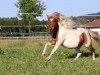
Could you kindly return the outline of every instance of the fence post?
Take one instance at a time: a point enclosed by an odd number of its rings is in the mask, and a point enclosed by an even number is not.
[[[29,38],[30,36],[30,31],[31,33],[30,24],[30,20],[29,23]]]

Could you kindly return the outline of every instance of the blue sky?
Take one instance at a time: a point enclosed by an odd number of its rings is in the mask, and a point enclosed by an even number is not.
[[[39,19],[46,19],[46,15],[56,11],[64,14],[67,16],[73,16],[82,15],[90,13],[93,13],[100,12],[100,0],[42,0],[45,4],[47,9],[44,11],[43,16]],[[15,2],[16,4],[17,0],[1,0],[0,5],[0,17],[12,17],[10,16],[15,17],[17,17],[18,8],[15,6]]]

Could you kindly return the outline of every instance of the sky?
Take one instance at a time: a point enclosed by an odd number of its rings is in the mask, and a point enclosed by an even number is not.
[[[47,19],[46,15],[50,14],[54,12],[59,12],[67,16],[76,16],[83,15],[91,13],[95,13],[100,12],[100,0],[40,0],[46,5],[46,9],[43,13],[43,16],[38,19]],[[0,5],[0,17],[17,17],[17,13],[19,9],[15,6],[15,3],[19,0],[1,0]]]

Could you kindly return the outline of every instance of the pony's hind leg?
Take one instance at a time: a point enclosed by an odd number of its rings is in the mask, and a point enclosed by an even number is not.
[[[81,50],[80,52],[80,47],[78,47],[75,49],[77,53],[77,57],[76,55],[75,60],[79,58],[82,54]]]
[[[92,46],[91,44],[88,48],[87,46],[86,48],[91,51],[93,59],[94,61],[95,59],[95,50]]]

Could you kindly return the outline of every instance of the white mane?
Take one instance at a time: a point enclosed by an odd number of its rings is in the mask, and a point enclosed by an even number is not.
[[[66,28],[71,29],[76,28],[77,27],[75,22],[69,17],[63,16],[65,15],[60,15],[58,23],[60,25],[58,26],[63,25],[64,27],[64,24]]]

